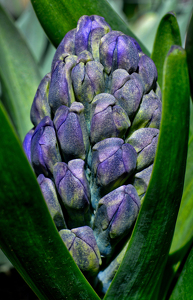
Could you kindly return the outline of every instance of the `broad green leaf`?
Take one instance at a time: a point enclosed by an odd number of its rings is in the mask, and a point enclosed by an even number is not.
[[[173,45],[177,45],[181,46],[181,40],[179,28],[176,18],[175,14],[172,12],[168,12],[162,19],[159,25],[154,43],[153,50],[151,57],[153,60],[157,68],[158,74],[158,81],[161,88],[162,90],[163,81],[162,83],[163,78],[162,77],[163,71],[164,61],[171,46]]]
[[[0,77],[2,85],[3,97],[2,99],[7,110],[18,133],[21,140],[23,139],[25,135],[32,127],[29,116],[30,114],[30,107],[37,88],[40,81],[40,76],[38,67],[23,38],[20,34],[11,20],[0,5],[0,38],[1,42],[0,53]]]
[[[175,228],[174,236],[172,242],[170,252],[164,273],[162,283],[160,288],[159,297],[160,300],[163,300],[163,298],[166,294],[171,283],[180,266],[188,252],[193,242],[193,216],[192,212],[193,202],[193,176],[192,178],[193,170],[193,163],[192,165],[193,157],[193,107],[191,102],[190,130],[189,136],[188,151],[185,181],[183,195],[178,216]],[[186,46],[189,50],[189,53],[186,48],[187,57],[190,79],[190,86],[192,89],[193,83],[191,76],[191,71],[193,75],[193,64],[191,69],[192,61],[191,57],[191,46],[193,54],[193,41],[192,37],[190,33],[192,27],[192,34],[193,32],[193,15],[189,23],[187,38],[186,41]]]
[[[193,100],[193,58],[192,60],[193,54],[193,11],[192,9],[192,13],[189,24],[186,37],[185,47],[187,54],[187,59],[189,71],[190,79],[191,95]]]
[[[183,269],[178,280],[177,284],[176,284],[171,296],[169,299],[170,300],[191,300],[193,295],[193,283],[192,285],[193,277],[193,247],[192,249],[185,264]]]
[[[143,46],[129,29],[122,19],[118,15],[112,8],[109,3],[105,0],[71,0],[67,1],[63,0],[30,0],[33,6],[39,20],[47,35],[56,48],[63,38],[66,33],[77,26],[77,22],[79,18],[83,15],[99,15],[105,18],[106,22],[111,26],[113,30],[117,30],[121,31],[126,34],[135,38],[140,44],[144,53],[149,54],[148,50]]]
[[[41,300],[86,299],[98,300],[100,299],[86,280],[76,265],[60,237],[50,215],[46,204],[44,200],[34,174],[23,151],[20,143],[6,114],[2,104],[0,104],[0,134],[1,138],[0,151],[0,180],[1,184],[0,195],[0,247],[12,263]]]
[[[161,126],[157,152],[151,179],[133,234],[126,253],[121,265],[104,299],[107,300],[113,299],[120,300],[128,299],[132,300],[136,299],[145,300],[150,299],[161,276],[164,268],[169,251],[173,235],[176,220],[182,194],[184,180],[188,142],[189,122],[189,92],[188,71],[186,61],[186,52],[180,47],[176,46],[171,48],[169,53],[165,60],[163,74],[163,109]]]
[[[193,204],[193,176],[192,178],[193,171],[193,130],[193,107],[191,103],[190,128],[188,148],[188,154],[187,159],[185,180],[182,200],[181,203],[175,228],[174,236],[172,242],[169,255],[164,272],[162,282],[160,288],[159,295],[159,299],[161,300],[165,299],[171,283],[179,269],[192,245],[193,241],[193,216],[192,212]]]

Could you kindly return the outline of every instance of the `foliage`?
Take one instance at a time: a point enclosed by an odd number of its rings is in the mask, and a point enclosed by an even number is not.
[[[191,211],[193,207],[193,192],[192,167],[193,149],[193,122],[191,114],[192,108],[190,101],[190,89],[193,85],[192,77],[193,71],[192,61],[193,49],[192,33],[193,29],[193,23],[191,19],[187,28],[187,38],[184,50],[181,46],[181,37],[175,13],[170,12],[163,17],[158,27],[151,56],[158,68],[158,80],[162,89],[163,101],[163,110],[159,141],[153,171],[148,189],[128,247],[122,263],[115,277],[106,294],[104,299],[152,299],[156,300],[171,299],[191,299],[192,292],[193,264],[193,232],[193,219]],[[0,197],[0,247],[40,299],[100,299],[78,268],[63,243],[55,227],[48,210],[36,179],[22,149],[21,142],[32,126],[29,121],[30,107],[42,74],[46,74],[54,49],[43,36],[42,31],[34,38],[36,31],[31,29],[31,41],[25,42],[28,35],[27,24],[36,19],[32,10],[28,11],[30,19],[24,17],[15,25],[0,4],[0,38],[2,42],[0,50],[0,76],[2,90],[0,108],[0,134],[1,138],[0,151],[0,180],[1,184]],[[62,0],[31,0],[35,13],[52,44],[57,46],[67,31],[75,27],[80,16],[85,15],[97,14],[103,16],[113,29],[120,30],[133,37],[135,36],[124,22],[116,13],[105,0],[85,0],[81,1],[73,0],[66,1]],[[145,46],[139,41],[145,53],[149,53]]]

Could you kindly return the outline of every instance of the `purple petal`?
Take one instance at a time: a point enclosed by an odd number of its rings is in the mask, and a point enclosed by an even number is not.
[[[56,51],[52,62],[52,66],[51,69],[53,73],[54,67],[57,61],[61,59],[61,57],[65,54],[70,54],[74,55],[75,53],[75,38],[76,28],[71,30],[64,36],[64,37],[58,47]]]
[[[28,160],[31,165],[31,140],[34,132],[34,128],[30,130],[26,135],[23,142],[23,148],[27,157]]]
[[[49,72],[42,80],[38,88],[31,107],[30,115],[31,121],[34,125],[35,126],[37,126],[44,117],[47,116],[51,117],[51,112],[50,107],[48,101],[48,95],[51,76]]]
[[[37,175],[41,174],[42,172],[45,176],[49,176],[48,175],[52,176],[53,171],[53,167],[56,162],[61,161],[61,159],[57,143],[55,131],[53,125],[53,123],[49,117],[45,117],[38,125],[35,130],[32,137],[31,142],[31,157],[32,165]]]

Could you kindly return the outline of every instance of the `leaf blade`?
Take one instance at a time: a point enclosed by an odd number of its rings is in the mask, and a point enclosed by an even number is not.
[[[186,168],[185,180],[183,194],[177,219],[173,238],[168,259],[166,265],[163,276],[159,293],[159,298],[157,299],[164,300],[168,292],[170,285],[176,274],[181,266],[185,257],[190,250],[192,246],[193,240],[193,217],[192,213],[193,201],[193,178],[192,180],[193,167],[192,163],[193,157],[193,131],[192,133],[193,125],[193,107],[191,102],[190,105],[191,110],[190,119],[190,130],[188,148],[188,152]]]

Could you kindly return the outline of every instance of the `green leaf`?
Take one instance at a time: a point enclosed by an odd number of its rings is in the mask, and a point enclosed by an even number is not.
[[[192,100],[193,98],[193,58],[192,60],[193,54],[193,11],[192,9],[192,13],[189,24],[186,37],[185,48],[187,53],[188,69],[189,67],[190,82],[191,92]]]
[[[34,59],[29,50],[23,38],[20,34],[11,20],[0,5],[0,38],[1,42],[0,53],[0,75],[3,93],[3,101],[6,108],[19,135],[22,141],[26,133],[32,128],[29,116],[30,114],[30,107],[37,88],[40,81],[40,77],[39,70]]]
[[[188,300],[192,299],[193,291],[193,286],[192,282],[193,280],[193,247],[192,249],[181,273],[177,283],[175,287],[169,300]]]
[[[193,172],[193,163],[192,165],[193,157],[193,107],[191,104],[190,125],[190,130],[188,148],[188,152],[186,168],[185,180],[183,194],[174,233],[169,255],[164,272],[161,284],[159,291],[159,295],[158,299],[162,300],[166,297],[171,284],[183,261],[188,252],[189,251],[193,241],[193,216],[192,212],[193,202],[193,180],[192,176]]]
[[[47,35],[56,48],[63,38],[66,33],[77,26],[77,22],[79,18],[83,15],[99,15],[105,18],[106,22],[111,26],[113,30],[117,30],[121,31],[126,34],[135,38],[139,42],[142,49],[145,54],[149,55],[148,50],[143,46],[129,29],[122,19],[118,15],[112,8],[106,0],[71,0],[67,1],[63,0],[30,0],[33,6],[39,20]]]
[[[1,138],[0,153],[0,180],[1,184],[0,195],[0,247],[12,263],[41,300],[86,299],[98,300],[100,299],[86,280],[76,265],[60,237],[50,215],[46,204],[44,200],[34,174],[22,149],[22,147],[1,104],[0,105],[0,134]]]
[[[161,88],[162,89],[163,82],[161,81],[163,80],[162,76],[163,72],[164,61],[171,46],[173,45],[177,45],[181,46],[181,40],[179,27],[176,18],[175,14],[172,12],[168,12],[162,19],[159,25],[154,43],[153,50],[151,57],[153,60],[157,68],[158,74],[158,81]]]
[[[169,53],[165,60],[163,74],[163,110],[158,147],[151,179],[129,246],[121,265],[104,299],[106,300],[113,299],[119,300],[130,299],[136,299],[145,300],[150,299],[159,280],[162,274],[170,248],[183,188],[188,143],[189,121],[189,92],[188,71],[186,61],[186,52],[181,48],[177,46],[171,48]]]
[[[193,242],[193,216],[192,212],[193,202],[193,180],[192,176],[193,172],[193,163],[192,165],[193,157],[193,106],[191,102],[190,127],[189,139],[188,148],[188,152],[186,168],[185,180],[182,200],[181,203],[175,228],[174,236],[172,242],[169,255],[163,277],[159,293],[159,299],[163,300],[167,293],[171,283],[183,262],[185,257],[189,251]]]

